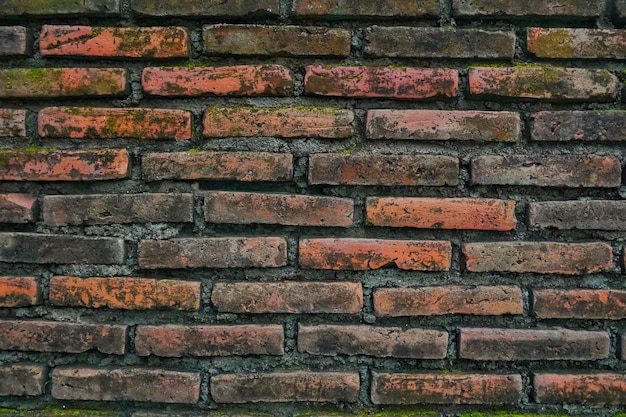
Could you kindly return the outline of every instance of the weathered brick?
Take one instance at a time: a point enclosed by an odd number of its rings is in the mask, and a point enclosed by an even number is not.
[[[626,404],[626,375],[613,373],[576,374],[572,375],[564,374],[536,373],[533,378],[533,383],[536,403],[555,403],[600,405],[605,404]]]
[[[453,0],[452,5],[453,15],[458,16],[466,16],[479,17],[483,16],[500,17],[553,16],[590,17],[598,17],[602,12],[604,5],[600,2],[584,0],[570,0],[566,1],[558,0],[518,0],[514,2],[507,0]]]
[[[391,265],[403,270],[442,271],[450,269],[451,257],[451,243],[446,241],[385,240],[377,239],[334,239],[301,239],[299,249],[299,257],[300,265],[305,268],[341,270],[345,269],[360,270],[377,269]]]
[[[85,324],[44,321],[18,321],[0,320],[0,333],[4,335],[0,342],[0,349],[5,350],[78,353],[94,350],[107,354],[114,354],[121,355],[125,353],[126,337],[127,326],[117,325],[107,325]]]
[[[626,201],[602,200],[583,200],[579,201],[530,202],[528,216],[529,227],[541,229],[554,228],[561,230],[577,229],[582,230],[626,230]]]
[[[485,155],[471,159],[471,180],[473,184],[488,185],[510,185],[548,187],[567,187],[571,188],[592,187],[612,188],[621,186],[622,176],[621,162],[613,155],[507,155],[503,156],[491,155]]]
[[[36,201],[35,197],[33,195],[25,194],[0,194],[0,223],[29,223],[33,221],[34,217],[33,209]]]
[[[261,282],[243,282],[237,283],[217,282],[214,286],[211,297],[211,301],[219,312],[243,313],[252,314],[277,313],[287,313],[304,314],[313,313],[354,314],[359,312],[363,306],[363,294],[361,284],[344,282],[331,282],[327,283],[315,282],[281,282],[277,283]]]
[[[182,238],[166,240],[142,240],[139,244],[139,266],[144,269],[177,268],[267,268],[284,266],[287,262],[287,243],[283,238],[275,237],[264,237],[244,238],[235,237],[231,238]]]
[[[238,136],[249,137],[260,136],[290,138],[304,137],[309,138],[350,138],[354,133],[354,115],[352,111],[329,107],[265,108],[231,107],[232,108],[212,107],[206,110],[204,120],[204,137],[231,137]]]
[[[367,222],[375,226],[450,229],[486,230],[507,231],[515,229],[516,224],[515,209],[515,201],[498,200],[494,199],[454,198],[445,199],[433,198],[397,198],[393,197],[385,198],[372,197],[366,199],[366,210]]]
[[[219,223],[246,224],[275,224],[303,226],[348,227],[353,224],[354,200],[332,197],[258,193],[234,192],[222,192],[218,191],[204,193],[204,214],[206,222]]]
[[[614,101],[619,91],[619,81],[616,76],[604,69],[563,68],[551,66],[542,67],[503,68],[487,67],[470,68],[469,75],[470,94],[481,95],[495,97],[526,99],[538,99],[556,101],[581,101],[604,102]]]
[[[200,309],[201,303],[201,287],[200,282],[196,282],[172,280],[160,280],[136,278],[118,278],[114,277],[100,278],[83,278],[63,276],[51,277],[49,289],[49,300],[52,305],[58,306],[136,310],[156,309],[190,311],[196,311]]]
[[[421,186],[442,186],[449,185],[453,186],[458,184],[459,166],[458,158],[438,155],[387,155],[364,153],[351,155],[339,154],[314,154],[309,156],[309,172],[308,179],[310,184],[349,185]]]
[[[14,109],[0,109],[0,136],[25,137],[26,135],[26,111]]]
[[[146,356],[153,355],[165,357],[200,356],[219,356],[276,355],[282,355],[284,351],[284,334],[283,327],[279,325],[202,326],[189,326],[168,325],[164,326],[138,326],[135,338],[135,351],[140,356]]]
[[[71,406],[57,407],[50,406],[43,409],[21,410],[15,410],[7,409],[3,410],[3,417],[57,417],[64,414],[74,417],[123,417],[120,412],[98,409],[87,410],[74,408]]]
[[[305,326],[300,324],[298,330],[298,337],[297,342],[299,351],[316,355],[363,355],[383,357],[429,359],[442,359],[446,357],[448,340],[448,335],[445,331],[410,328],[361,326],[331,325]]]
[[[533,303],[532,310],[537,318],[548,319],[552,318],[569,319],[587,319],[620,320],[626,317],[626,291],[620,290],[582,289],[569,290],[563,289],[533,289],[532,294]]]
[[[548,28],[540,28],[535,27],[527,29],[527,49],[536,56],[542,58],[593,59],[605,58],[614,59],[626,59],[626,30],[620,29]]]
[[[126,93],[127,70],[119,68],[14,68],[0,70],[0,97],[9,98],[42,98],[65,97],[108,96],[120,96]]]
[[[3,0],[3,6],[0,10],[0,16],[12,16],[29,15],[33,16],[58,15],[90,15],[98,17],[105,15],[120,15],[120,4],[119,0],[84,0],[80,1],[72,0],[40,0],[34,1],[26,0]]]
[[[459,79],[458,71],[445,69],[431,69],[376,67],[336,66],[312,65],[307,67],[305,78],[305,93],[311,95],[363,98],[377,98],[416,99],[457,97]]]
[[[374,291],[373,298],[374,310],[377,316],[386,317],[427,316],[455,314],[476,315],[485,315],[489,316],[511,314],[523,314],[524,306],[521,288],[514,286],[442,286],[438,287],[402,288],[379,288]]]
[[[520,401],[522,392],[522,380],[520,375],[454,374],[381,374],[374,372],[372,378],[371,399],[374,404],[510,404],[516,404]]]
[[[34,277],[0,277],[0,306],[5,308],[24,307],[38,304],[40,300],[40,293],[38,280]]]
[[[140,14],[159,17],[180,16],[197,17],[201,16],[212,17],[242,17],[271,15],[275,16],[279,14],[279,0],[257,0],[253,1],[245,0],[223,0],[216,3],[202,0],[162,0],[158,2],[151,0],[132,0],[131,4],[133,11]]]
[[[359,373],[303,372],[285,373],[226,374],[211,377],[210,386],[211,395],[214,401],[218,403],[282,402],[302,401],[335,403],[340,402],[357,402],[360,385]]]
[[[531,140],[536,141],[626,141],[626,111],[561,111],[551,112],[543,111],[535,114],[531,129]]]
[[[189,37],[186,29],[182,27],[104,27],[57,25],[44,25],[39,39],[41,55],[46,56],[136,58],[164,58],[187,57],[189,53]]]
[[[25,27],[19,26],[4,26],[0,28],[0,56],[21,56],[26,55],[27,43],[27,31]],[[0,15],[2,15],[1,11]]]
[[[482,242],[465,244],[463,248],[467,269],[472,272],[482,272],[493,271],[527,273],[577,275],[607,271],[612,268],[612,247],[605,243],[569,243],[547,242]]]
[[[200,374],[196,373],[126,367],[113,369],[65,368],[55,368],[52,373],[52,395],[56,400],[122,401],[128,401],[195,404],[199,401],[200,382]]]
[[[365,36],[366,42],[364,52],[366,56],[381,57],[441,58],[453,58],[512,59],[515,51],[515,34],[511,31],[488,31],[477,29],[462,29],[419,27],[385,27],[373,26],[368,29]]]
[[[626,0],[617,0],[615,5],[616,7],[618,17],[622,19],[626,18]]]
[[[436,0],[362,0],[358,1],[346,0],[295,0],[292,9],[292,14],[300,17],[321,18],[346,18],[350,19],[357,18],[395,18],[418,17],[435,17],[439,15],[440,11],[439,2]]]
[[[67,235],[23,233],[0,233],[0,262],[16,262],[46,264],[124,264],[126,256],[124,240],[116,238],[90,237]]]
[[[46,371],[45,367],[36,365],[24,364],[18,363],[16,364],[0,366],[0,397],[5,396],[38,396],[44,394],[44,387]]]
[[[251,96],[288,96],[293,95],[294,81],[289,69],[279,65],[241,65],[237,66],[188,68],[184,67],[149,67],[144,69],[142,75],[142,85],[145,93],[156,96],[196,96],[207,95],[240,97]]]
[[[366,134],[368,139],[421,140],[429,141],[450,140],[492,141],[514,142],[520,139],[521,132],[520,114],[509,112],[463,111],[420,110],[369,110],[367,114]]]
[[[151,109],[129,109],[107,108],[77,107],[50,107],[40,110],[38,117],[38,128],[40,136],[56,138],[105,138],[109,139],[122,138],[153,139],[190,139],[192,132],[192,117],[190,112],[181,110]]]
[[[208,55],[248,55],[271,56],[316,56],[345,57],[349,55],[350,51],[351,34],[348,30],[333,28],[301,26],[278,26],[244,25],[217,24],[203,26],[204,53]]]
[[[142,168],[144,180],[149,181],[157,181],[167,179],[198,179],[242,181],[246,182],[257,181],[270,181],[274,182],[287,181],[293,179],[293,158],[292,154],[257,152],[174,152],[170,153],[149,153],[142,158]]]
[[[564,329],[544,330],[526,329],[460,328],[459,357],[463,359],[486,361],[550,360],[575,360],[580,361],[606,359],[609,355],[610,343],[609,333],[600,331],[576,331]]]
[[[193,194],[154,194],[146,193],[144,194],[78,195],[63,195],[45,196],[43,200],[43,217],[45,224],[52,226],[105,224],[122,223],[149,223],[170,222],[174,223],[191,222],[193,218]]]

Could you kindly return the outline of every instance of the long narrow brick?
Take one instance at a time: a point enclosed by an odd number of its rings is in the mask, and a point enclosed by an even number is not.
[[[124,367],[111,369],[69,368],[55,368],[52,373],[52,397],[61,400],[117,401],[127,401],[167,403],[196,404],[199,399],[201,379],[199,373],[170,371],[166,370]]]
[[[532,310],[535,316],[542,319],[587,319],[620,320],[626,318],[626,290],[580,289],[533,289],[532,294]]]
[[[297,195],[216,191],[204,193],[204,215],[206,221],[216,223],[249,224],[276,224],[302,226],[348,227],[352,225],[354,212],[354,200],[331,197]]]
[[[0,180],[5,181],[93,181],[110,180],[127,178],[130,173],[130,158],[126,149],[95,150],[76,150],[34,149],[28,148],[26,149],[0,150]]]
[[[190,112],[181,110],[151,109],[128,109],[81,107],[49,107],[41,110],[38,117],[38,129],[40,136],[55,138],[104,138],[108,139],[123,138],[152,139],[190,139],[192,132],[192,117]]]
[[[197,179],[241,181],[246,182],[259,181],[278,182],[291,180],[293,176],[293,154],[258,152],[173,152],[171,153],[149,153],[143,157],[142,164],[143,177],[147,181],[157,181],[167,179],[193,180]]]
[[[4,26],[0,28],[0,56],[22,56],[26,55],[27,43],[27,29],[22,26]]]
[[[299,351],[316,355],[365,355],[379,357],[410,358],[425,359],[442,359],[446,357],[448,341],[448,336],[447,332],[436,330],[409,328],[361,326],[330,325],[305,326],[300,324],[298,330],[298,337],[297,342]]]
[[[486,155],[473,158],[471,162],[471,180],[473,184],[488,185],[510,185],[548,187],[567,187],[571,188],[592,187],[610,188],[619,187],[622,181],[622,170],[620,161],[614,155],[584,155],[508,155],[504,156]]]
[[[439,2],[436,0],[363,0],[359,1],[345,0],[295,0],[292,9],[292,14],[299,17],[304,17],[326,19],[333,19],[340,18],[344,19],[367,18],[397,18],[420,17],[435,17],[439,15],[440,11]]]
[[[240,136],[247,137],[260,136],[290,138],[350,138],[354,133],[354,115],[352,111],[329,107],[265,108],[231,107],[232,108],[212,107],[206,110],[203,123],[205,137],[231,137]]]
[[[626,58],[626,30],[620,29],[544,28],[533,27],[527,29],[527,45],[528,51],[541,58],[562,59],[622,59]]]
[[[40,297],[39,283],[36,277],[0,277],[0,308],[10,308],[31,306],[39,303]]]
[[[242,282],[238,283],[222,282],[215,283],[211,297],[211,301],[219,312],[243,313],[252,314],[279,313],[308,314],[356,314],[363,308],[363,291],[360,283],[337,282],[322,283],[318,282],[291,282],[287,281],[278,283],[264,282]]]
[[[22,137],[26,136],[26,110],[8,109],[0,109],[0,136]]]
[[[38,396],[44,394],[44,387],[46,376],[46,370],[44,366],[16,363],[18,364],[6,365],[0,366],[0,397],[5,396]]]
[[[305,268],[340,270],[346,269],[353,270],[360,270],[377,269],[391,265],[404,270],[439,271],[449,270],[451,261],[451,243],[446,241],[421,241],[399,240],[361,239],[301,239],[299,249],[299,261],[301,266]]]
[[[550,403],[569,404],[606,405],[613,404],[626,404],[626,375],[617,373],[569,374],[536,373],[533,378],[533,383],[535,394],[535,401],[542,404]]]
[[[287,262],[287,243],[283,238],[275,237],[258,237],[253,238],[182,238],[166,240],[142,240],[139,244],[139,266],[144,269],[178,268],[268,268],[284,266]]]
[[[402,288],[378,288],[374,291],[373,298],[374,310],[377,316],[388,317],[431,316],[457,314],[487,316],[496,316],[510,314],[523,314],[524,310],[523,298],[521,289],[516,286],[442,286],[438,287]]]
[[[44,321],[18,321],[0,320],[0,333],[4,335],[0,342],[0,349],[5,350],[78,353],[94,350],[107,354],[114,354],[121,355],[125,353],[126,337],[127,326],[117,325],[107,325],[85,324]]]
[[[543,111],[535,114],[531,127],[531,140],[536,141],[596,141],[600,142],[609,141],[626,141],[626,111]]]
[[[48,57],[54,56],[85,57],[138,58],[166,58],[187,57],[189,53],[189,37],[186,29],[182,27],[109,27],[76,26],[66,25],[43,25],[39,41],[41,54]]]
[[[134,12],[145,15],[163,17],[177,16],[194,17],[204,16],[215,18],[235,17],[270,16],[275,16],[279,14],[279,0],[257,0],[253,1],[245,0],[222,0],[218,2],[208,2],[204,0],[162,0],[158,2],[151,0],[132,0],[131,5]]]
[[[519,140],[521,133],[521,122],[519,113],[506,112],[421,110],[369,110],[367,114],[366,127],[366,134],[368,139],[416,140],[425,141],[456,140],[481,141],[514,142]]]
[[[458,184],[459,166],[459,158],[437,155],[385,155],[360,153],[352,155],[336,154],[314,154],[309,157],[309,172],[308,179],[310,184],[349,185],[419,186],[453,186]]]
[[[483,242],[465,244],[463,248],[467,269],[471,272],[485,272],[492,271],[549,274],[578,275],[607,271],[613,267],[612,258],[613,252],[611,246],[605,243],[569,243],[547,242]]]
[[[196,96],[207,95],[240,97],[255,96],[288,96],[293,95],[294,81],[289,69],[279,65],[241,65],[237,66],[188,68],[184,67],[149,67],[144,69],[142,75],[142,85],[145,93],[155,96]]]
[[[323,402],[327,403],[348,402],[357,402],[360,385],[359,373],[304,372],[280,373],[231,374],[211,376],[210,386],[211,396],[216,403],[284,402]]]
[[[436,98],[449,98],[457,96],[459,80],[458,71],[446,69],[432,69],[377,67],[335,66],[309,65],[306,70],[305,81],[305,93],[311,95],[339,97],[368,98],[419,99]]]
[[[0,16],[13,16],[28,15],[32,16],[79,15],[88,15],[98,17],[105,15],[120,15],[120,0],[84,0],[80,1],[72,0],[39,0],[35,1],[13,0],[4,0],[2,9],[0,9]]]
[[[506,0],[453,0],[452,5],[453,16],[484,17],[516,17],[539,16],[545,17],[552,16],[587,17],[597,17],[602,13],[603,5],[601,2],[592,2],[585,0],[570,0],[566,1],[558,0],[520,0],[513,2]]]
[[[34,219],[34,206],[36,201],[35,196],[28,194],[0,194],[0,223],[31,223]]]
[[[40,234],[28,233],[0,233],[0,262],[15,262],[45,264],[124,264],[126,256],[124,240],[116,238],[75,236],[69,235]]]
[[[216,24],[203,26],[204,51],[205,55],[248,55],[271,56],[313,56],[346,57],[350,54],[351,33],[344,29],[302,26],[277,26]]]
[[[64,276],[56,276],[51,278],[49,286],[49,302],[55,306],[120,309],[129,310],[165,310],[196,311],[200,309],[201,303],[201,287],[200,282],[165,279],[161,280],[138,278],[120,278],[114,277],[98,278],[83,278]]]
[[[367,29],[365,36],[366,42],[364,52],[366,56],[377,57],[443,58],[453,58],[512,59],[515,51],[515,34],[511,31],[488,31],[477,29],[461,29],[418,27],[384,27],[374,26]]]
[[[573,229],[586,230],[611,230],[622,231],[626,230],[626,201],[616,200],[589,200],[577,201],[565,201],[531,202],[528,211],[528,225],[536,229],[550,229],[569,230]]]
[[[200,356],[224,356],[273,355],[282,355],[284,351],[284,331],[281,325],[197,326],[165,325],[167,326],[137,326],[135,338],[135,351],[140,356],[146,356],[153,355],[165,357]]]
[[[522,379],[520,375],[455,374],[436,374],[432,373],[414,374],[387,374],[374,372],[372,378],[371,399],[374,404],[446,404],[516,404],[520,401],[522,392]]]

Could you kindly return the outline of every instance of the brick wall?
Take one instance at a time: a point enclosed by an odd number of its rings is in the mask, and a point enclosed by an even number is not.
[[[626,0],[2,0],[0,10],[0,416],[105,416],[132,417],[255,415],[495,416],[566,415],[613,417],[626,407],[626,286],[624,278],[626,123],[623,87],[626,80]]]

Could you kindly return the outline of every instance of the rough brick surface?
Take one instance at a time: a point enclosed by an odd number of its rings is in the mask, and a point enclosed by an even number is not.
[[[589,200],[585,201],[564,201],[534,202],[529,204],[528,221],[529,226],[542,229],[553,228],[561,230],[577,229],[582,230],[626,230],[626,201],[600,200]]]
[[[253,1],[245,0],[227,0],[216,3],[207,2],[203,0],[164,0],[157,2],[150,0],[132,0],[131,6],[135,12],[146,15],[163,17],[172,16],[184,16],[195,17],[199,16],[218,17],[245,17],[253,15],[278,15],[279,11],[279,0],[257,0]]]
[[[546,319],[550,318],[569,319],[599,319],[618,320],[626,318],[626,291],[620,290],[580,289],[534,289],[532,293],[532,311],[537,317]]]
[[[538,373],[533,377],[533,384],[535,392],[535,398],[538,403],[557,403],[597,405],[610,404],[626,404],[626,377],[622,374],[603,373],[591,374],[560,374]]]
[[[626,141],[626,112],[620,111],[595,111],[591,112],[579,111],[565,111],[549,112],[535,113],[531,131],[531,140],[537,141]]]
[[[438,16],[440,10],[438,0],[363,0],[356,2],[349,0],[296,0],[293,5],[292,13],[298,16],[316,18],[353,18],[372,17],[379,18],[383,17],[388,18],[396,18]]]
[[[453,0],[452,5],[453,15],[478,17],[483,16],[494,16],[498,17],[505,16],[521,17],[528,16],[561,16],[592,17],[599,16],[602,11],[603,5],[599,2],[592,2],[585,0],[569,0],[565,2],[561,0],[520,0],[513,2],[506,0]]]
[[[12,308],[29,306],[39,304],[40,296],[40,292],[38,279],[34,277],[0,277],[0,308]]]
[[[28,15],[32,16],[51,15],[88,15],[97,17],[104,15],[119,15],[120,11],[120,0],[84,0],[80,1],[70,0],[41,0],[35,1],[13,0],[7,0],[3,3],[3,7],[0,11],[0,16],[13,16]]]
[[[46,370],[42,365],[18,364],[0,366],[0,397],[5,396],[38,396],[44,394],[44,384],[46,376]]]
[[[528,51],[541,58],[594,59],[602,58],[621,59],[626,58],[626,30],[616,29],[599,29],[539,28],[528,28],[527,37]]]
[[[0,223],[28,223],[32,221],[34,217],[33,210],[34,212],[34,206],[36,201],[34,196],[29,194],[0,194]]]
[[[22,137],[26,136],[26,111],[22,110],[6,109],[0,109],[0,136],[15,137]]]
[[[27,31],[25,27],[19,26],[6,26],[4,27],[0,27],[0,56],[21,56],[26,54],[27,44]]]

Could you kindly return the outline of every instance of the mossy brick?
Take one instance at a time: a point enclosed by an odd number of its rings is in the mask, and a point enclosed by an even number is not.
[[[45,366],[22,363],[18,363],[0,366],[0,397],[5,396],[39,396],[44,394],[44,385],[46,378],[46,370]],[[15,417],[21,416],[25,414],[14,414]],[[6,416],[1,410],[0,415]]]
[[[0,109],[0,137],[4,136],[9,137],[26,137],[26,110],[10,109]]]
[[[10,194],[0,194],[0,223],[31,223],[34,219],[34,208],[36,200],[34,195],[26,194],[12,193]]]
[[[544,28],[533,27],[527,29],[527,50],[539,58],[562,59],[626,59],[626,30],[620,29]]]
[[[31,306],[40,304],[41,300],[41,294],[39,286],[39,280],[35,277],[0,277],[0,308],[11,308]]]
[[[275,17],[279,15],[280,7],[279,0],[224,0],[217,2],[208,2],[204,0],[163,0],[156,2],[152,0],[132,0],[131,5],[133,11],[139,14],[158,17],[181,16],[192,18],[200,17],[223,18],[271,17]]]
[[[545,17],[570,17],[587,18],[600,16],[603,10],[603,3],[599,1],[577,0],[569,0],[565,2],[561,0],[519,0],[514,2],[507,0],[452,0],[452,12],[453,16],[465,17],[494,17],[498,18],[509,17],[516,17],[523,18],[528,16]]]
[[[568,141],[597,142],[617,142],[626,141],[626,111],[543,111],[534,114],[531,125],[531,140],[539,142]]]
[[[97,17],[105,15],[120,15],[120,0],[4,0],[2,9],[0,9],[0,16],[35,16],[78,15],[95,16]]]
[[[27,29],[22,26],[4,26],[0,28],[0,56],[23,56],[27,54]]]

